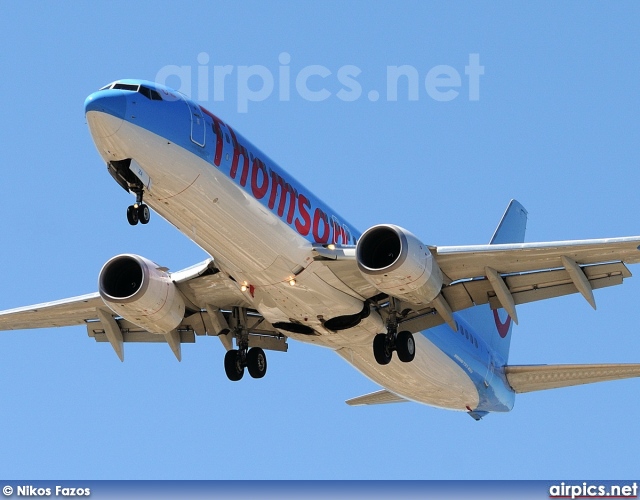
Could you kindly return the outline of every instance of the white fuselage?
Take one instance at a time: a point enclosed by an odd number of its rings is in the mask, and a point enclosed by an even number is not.
[[[106,161],[133,158],[150,178],[150,187],[145,190],[145,202],[213,257],[218,267],[244,288],[247,300],[271,323],[294,321],[308,325],[321,335],[311,336],[287,333],[293,339],[331,348],[370,379],[404,398],[448,409],[465,410],[477,407],[479,399],[478,390],[466,372],[424,335],[416,335],[416,356],[412,363],[401,363],[395,357],[389,365],[379,366],[373,357],[371,342],[374,334],[383,332],[383,325],[377,313],[357,327],[336,333],[323,328],[322,319],[358,313],[362,306],[362,298],[355,292],[334,287],[323,278],[322,266],[313,260],[312,244],[286,224],[214,165],[189,150],[129,121],[105,113],[90,111],[87,116],[97,148]],[[231,145],[226,145],[222,155],[228,162]],[[295,286],[290,285],[291,278],[295,278]]]

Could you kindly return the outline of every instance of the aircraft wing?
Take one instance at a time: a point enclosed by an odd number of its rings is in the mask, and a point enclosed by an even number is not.
[[[446,278],[440,295],[435,301],[427,306],[418,307],[403,303],[402,307],[411,310],[401,321],[402,328],[414,332],[426,329],[446,322],[454,327],[451,313],[477,305],[489,303],[493,309],[505,308],[517,323],[515,305],[580,292],[595,309],[594,289],[622,284],[623,280],[632,276],[625,264],[640,263],[640,236],[619,238],[535,243],[437,247],[429,247]],[[371,299],[380,293],[362,277],[355,260],[355,247],[344,247],[333,250],[316,247],[317,259],[323,262],[337,278],[365,299]]]
[[[625,263],[640,263],[640,237],[623,238],[558,242],[449,247],[432,247],[431,251],[447,279],[441,293],[433,303],[420,307],[402,304],[409,312],[401,318],[401,328],[415,332],[446,322],[455,327],[450,313],[488,302],[493,309],[504,307],[516,322],[515,305],[579,292],[595,307],[592,290],[620,284],[631,275]],[[195,335],[217,335],[227,349],[232,348],[232,339],[227,333],[234,320],[232,312],[235,307],[251,307],[235,283],[225,274],[217,270],[209,260],[170,275],[187,301],[188,313],[175,332],[163,336],[148,332],[118,316],[114,316],[97,293],[0,312],[0,330],[10,330],[85,325],[89,335],[99,342],[109,342],[123,360],[123,342],[168,342],[179,359],[181,342],[195,342]],[[322,270],[322,279],[363,299],[371,299],[381,294],[361,274],[355,261],[355,247],[344,247],[331,250],[316,246],[316,271]],[[287,350],[286,338],[256,313],[250,325],[250,344],[273,350]]]
[[[66,299],[7,310],[0,312],[0,330],[12,330],[79,325],[84,325],[89,321],[97,318],[96,308],[107,308],[97,292],[90,294]]]
[[[172,279],[187,301],[187,315],[174,332],[164,335],[149,332],[114,314],[104,302],[98,292],[46,303],[0,311],[0,331],[80,325],[86,326],[88,334],[98,342],[110,342],[119,357],[123,360],[123,342],[167,342],[180,360],[180,343],[194,343],[196,335],[209,335],[218,336],[227,350],[232,348],[232,339],[228,332],[234,320],[232,309],[236,307],[251,307],[233,281],[213,266],[213,260],[209,260],[191,267],[171,274]],[[276,330],[258,314],[248,313],[249,345],[283,351],[287,350],[286,338]]]
[[[564,267],[561,257],[566,257],[582,265],[596,264],[608,262],[624,262],[631,264],[640,263],[640,236],[634,237],[552,242],[489,245],[436,247],[435,257],[441,269],[451,281],[486,276],[485,269],[489,267],[497,270],[502,274],[520,273]]]

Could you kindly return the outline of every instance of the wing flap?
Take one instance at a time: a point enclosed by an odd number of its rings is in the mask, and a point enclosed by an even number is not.
[[[122,336],[122,341],[126,343],[134,342],[139,343],[167,343],[164,335],[151,333],[123,319],[117,319],[116,321],[120,329]],[[88,336],[92,338],[97,342],[109,342],[104,326],[100,321],[92,321],[87,326]],[[195,332],[192,330],[179,330],[180,343],[195,343]]]
[[[516,304],[520,304],[552,298],[579,292],[568,272],[564,269],[549,270],[506,276],[505,282]],[[443,288],[442,292],[452,311],[459,311],[477,305],[489,303],[494,310],[502,307],[491,284],[488,279],[483,278],[457,282]],[[622,284],[624,278],[629,278],[631,274],[626,266],[621,262],[586,266],[581,268],[593,289],[602,288]],[[401,320],[402,328],[414,333],[443,323],[444,321],[433,307],[428,307],[413,311]],[[410,308],[410,304],[405,305]]]
[[[567,269],[555,269],[557,270],[541,271],[504,277],[505,282],[516,304],[521,304],[580,292]],[[631,273],[623,262],[611,263],[585,266],[581,267],[592,289],[597,289],[621,284],[625,278],[631,277]],[[501,307],[492,289],[488,288],[486,283],[482,284],[480,280],[472,280],[467,287],[477,287],[472,293],[477,300],[481,300],[482,295],[488,295],[490,303],[494,309]]]
[[[640,364],[595,364],[593,365],[556,365],[506,366],[505,371],[508,382],[516,393],[521,393],[579,385],[630,378],[640,377]]]
[[[573,283],[559,284],[551,286],[545,286],[528,290],[513,293],[514,300],[515,304],[520,304],[552,298],[558,297],[575,293],[579,291]],[[589,280],[592,289],[596,289],[623,284],[623,279],[621,275],[613,276]],[[495,296],[491,296],[489,302],[494,310],[501,307],[499,300]]]

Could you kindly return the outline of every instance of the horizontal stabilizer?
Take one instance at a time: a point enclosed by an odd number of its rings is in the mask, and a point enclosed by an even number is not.
[[[407,402],[409,401],[388,391],[383,389],[383,390],[378,391],[348,400],[345,403],[351,406],[370,405],[396,403]]]
[[[640,377],[640,364],[593,364],[591,365],[555,365],[505,366],[505,372],[508,382],[516,393],[521,393],[579,385],[598,382]]]

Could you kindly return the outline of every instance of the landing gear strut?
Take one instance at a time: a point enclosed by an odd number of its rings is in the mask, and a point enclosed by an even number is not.
[[[150,219],[150,211],[147,205],[143,203],[143,190],[141,189],[136,191],[136,203],[132,205],[127,208],[127,219],[130,225],[135,225],[139,222],[142,224],[147,224]]]
[[[387,334],[379,334],[374,337],[373,346],[373,350],[374,356],[378,364],[385,365],[391,362],[393,351],[396,351],[400,361],[405,362],[411,362],[415,356],[415,341],[411,332],[407,331],[397,332],[398,323],[395,299],[391,299],[389,306],[390,310],[387,322]]]
[[[256,347],[249,348],[248,343],[248,336],[246,310],[242,308],[233,308],[233,317],[235,325],[233,330],[238,348],[227,351],[224,361],[225,372],[230,381],[238,381],[243,378],[245,367],[247,368],[252,378],[261,378],[265,376],[267,369],[267,360],[263,349]]]

